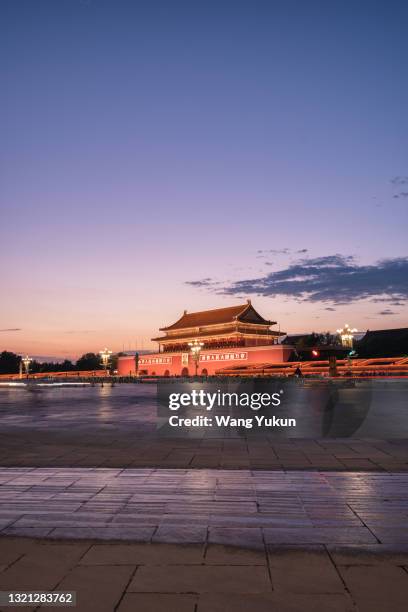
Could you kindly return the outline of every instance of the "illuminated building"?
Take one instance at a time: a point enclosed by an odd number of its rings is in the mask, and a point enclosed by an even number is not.
[[[250,301],[237,306],[191,313],[184,312],[180,319],[171,325],[160,329],[165,334],[152,339],[159,343],[159,352],[152,354],[141,355],[137,361],[134,356],[122,356],[118,358],[118,374],[123,376],[136,374],[164,376],[173,375],[185,376],[195,374],[197,364],[197,375],[211,375],[224,367],[254,363],[274,363],[287,361],[294,347],[279,344],[278,339],[285,334],[271,328],[277,322],[266,320],[255,310]],[[200,350],[192,350],[199,345]]]

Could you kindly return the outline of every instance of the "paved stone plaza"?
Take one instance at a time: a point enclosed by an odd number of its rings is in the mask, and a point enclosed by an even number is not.
[[[259,549],[269,545],[340,545],[361,546],[380,551],[384,548],[401,549],[408,547],[408,474],[259,471],[130,469],[2,468],[0,472],[0,518],[1,534],[59,538],[87,538],[171,543],[227,544]]]
[[[211,435],[169,438],[160,436],[157,430],[157,411],[156,386],[147,384],[108,385],[84,388],[36,388],[30,391],[22,389],[0,389],[0,466],[119,467],[137,468],[141,467],[190,468],[315,470],[400,471],[408,470],[408,419],[406,415],[405,382],[394,387],[381,383],[374,394],[375,415],[382,406],[383,413],[392,415],[393,420],[399,424],[399,433],[407,436],[381,439],[359,435],[359,429],[353,437],[306,437],[285,438],[265,432],[255,437],[252,432],[214,431]],[[345,389],[343,394],[356,393],[361,391]],[[306,404],[302,411],[307,415],[310,408]],[[372,394],[370,388],[367,392],[371,402]],[[346,412],[349,406],[344,402],[343,407]]]
[[[0,589],[77,590],[78,612],[264,612],[394,612],[405,611],[408,598],[408,448],[407,439],[377,439],[361,437],[308,439],[225,435],[185,438],[163,438],[156,434],[154,388],[146,386],[137,390],[137,397],[129,393],[130,386],[114,390],[106,387],[63,392],[10,394],[0,407]]]

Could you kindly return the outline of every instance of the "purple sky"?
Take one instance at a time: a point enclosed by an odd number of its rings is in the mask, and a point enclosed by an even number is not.
[[[405,1],[316,2],[230,1],[205,2],[54,0],[2,0],[0,8],[0,119],[1,279],[0,349],[64,357],[108,346],[113,349],[149,347],[158,327],[173,322],[186,307],[189,311],[238,303],[249,297],[264,316],[279,321],[282,329],[291,332],[333,330],[347,322],[360,329],[407,326],[408,274],[407,245],[408,197],[408,38],[406,34],[408,6]]]

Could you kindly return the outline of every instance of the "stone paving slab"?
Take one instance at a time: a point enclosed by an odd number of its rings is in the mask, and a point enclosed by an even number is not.
[[[408,553],[366,551],[318,545],[307,550],[294,546],[279,546],[261,550],[207,543],[194,545],[119,543],[99,543],[94,541],[66,542],[37,539],[0,537],[0,590],[76,590],[78,612],[201,612],[338,612],[405,612],[408,598]],[[47,606],[35,609],[56,611],[62,609]],[[22,608],[6,607],[1,612],[16,611]]]
[[[222,470],[98,469],[77,470],[32,468],[24,470],[24,492],[21,488],[22,472],[2,467],[0,474],[0,534],[67,539],[123,540],[164,543],[228,544],[256,549],[280,545],[314,546],[312,545],[390,547],[395,549],[408,546],[408,474],[333,472]],[[41,496],[45,486],[48,492],[45,498]]]

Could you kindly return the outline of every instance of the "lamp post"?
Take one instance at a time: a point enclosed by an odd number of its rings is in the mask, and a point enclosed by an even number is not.
[[[30,362],[31,364],[32,359],[27,355],[21,360],[24,366],[24,367],[27,379],[29,375]]]
[[[105,369],[105,373],[107,377],[108,374],[108,366],[110,358],[112,354],[112,350],[108,350],[106,347],[98,353],[101,355],[101,362]]]
[[[355,328],[350,328],[350,326],[346,323],[344,327],[345,328],[338,329],[337,332],[340,336],[341,340],[343,346],[349,348],[353,348],[354,335],[357,331],[357,329]]]
[[[204,343],[196,339],[192,342],[189,342],[188,345],[189,345],[193,360],[195,363],[195,376],[197,376],[198,369],[198,365],[200,353],[204,344]]]

